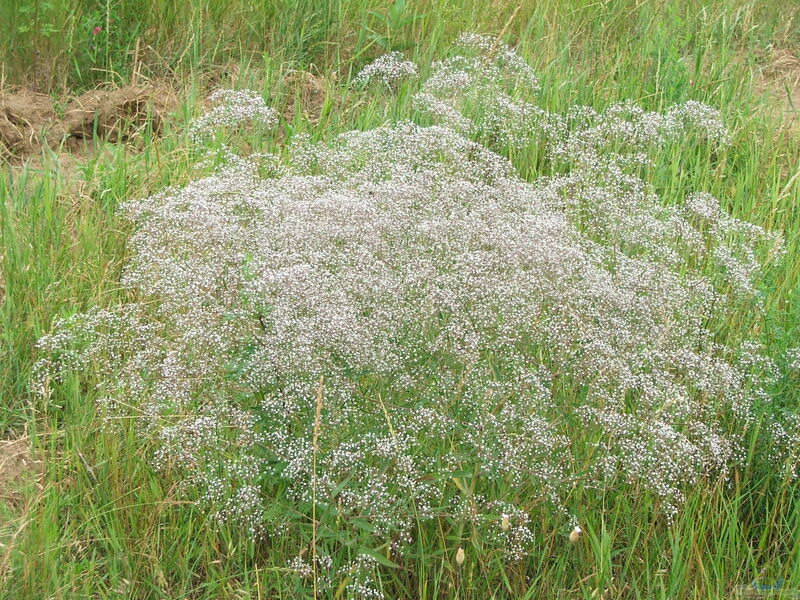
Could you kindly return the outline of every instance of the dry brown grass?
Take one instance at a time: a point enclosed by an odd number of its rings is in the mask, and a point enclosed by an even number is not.
[[[43,463],[32,451],[29,437],[22,437],[17,439],[7,440],[0,440],[0,501],[15,505],[20,503],[22,498],[22,489],[27,486],[34,485],[39,485],[43,472]]]
[[[756,74],[756,84],[758,91],[767,95],[772,100],[771,104],[778,113],[782,122],[794,133],[800,135],[800,58],[797,52],[787,49],[775,49],[766,58],[766,64],[760,68]]]

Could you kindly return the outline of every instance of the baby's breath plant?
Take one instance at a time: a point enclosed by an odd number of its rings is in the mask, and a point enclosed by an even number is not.
[[[387,85],[393,85],[398,81],[405,78],[415,78],[418,74],[417,66],[414,62],[403,59],[403,55],[399,51],[394,51],[380,57],[366,66],[357,74],[353,80],[353,84],[357,86],[363,86],[373,81],[380,81]]]
[[[190,138],[198,142],[221,127],[234,128],[243,124],[252,126],[256,122],[268,127],[274,127],[278,123],[277,111],[266,105],[262,97],[256,92],[249,90],[234,90],[224,89],[213,92],[208,99],[208,110],[191,124],[189,132]]]
[[[208,177],[128,203],[122,208],[135,227],[123,281],[139,301],[71,317],[40,341],[42,377],[57,380],[67,369],[101,374],[104,410],[109,417],[136,417],[157,467],[179,473],[216,517],[240,524],[250,536],[289,536],[298,550],[289,568],[323,588],[349,578],[352,593],[371,596],[375,571],[401,561],[421,527],[440,518],[471,527],[511,561],[525,556],[535,528],[529,512],[544,505],[567,531],[579,523],[566,497],[577,485],[656,496],[668,521],[676,514],[688,487],[726,475],[745,455],[746,435],[766,413],[773,423],[762,430],[789,449],[798,438],[796,420],[769,416],[769,387],[776,368],[762,347],[748,339],[730,346],[717,333],[742,308],[759,311],[759,278],[780,256],[780,237],[726,214],[716,199],[699,189],[682,198],[660,198],[642,175],[657,152],[677,141],[709,149],[728,141],[717,111],[693,101],[656,114],[624,102],[599,113],[582,106],[554,115],[534,104],[539,80],[512,48],[492,38],[470,35],[461,37],[454,55],[433,65],[431,76],[420,83],[415,104],[438,123],[427,127],[403,121],[318,142],[296,135],[282,160],[272,156],[235,157]],[[192,129],[199,144],[219,125],[236,125],[251,117],[274,123],[275,115],[254,93],[226,91]],[[493,147],[542,144],[554,175],[526,182]],[[413,72],[394,56],[386,73]],[[290,513],[270,509],[280,503],[294,506]],[[776,450],[773,460],[795,459]],[[376,66],[364,78],[385,72]]]

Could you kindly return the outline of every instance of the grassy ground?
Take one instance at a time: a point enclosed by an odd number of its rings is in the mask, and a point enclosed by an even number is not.
[[[665,198],[689,187],[717,194],[736,216],[786,233],[788,252],[785,268],[770,283],[766,322],[745,317],[731,325],[731,335],[746,331],[757,334],[776,354],[800,342],[800,125],[792,117],[791,67],[775,59],[800,46],[800,13],[795,2],[542,1],[517,4],[509,0],[422,0],[391,4],[369,0],[192,0],[187,3],[148,0],[126,1],[31,0],[0,4],[0,82],[56,93],[77,92],[103,80],[124,85],[132,76],[167,79],[185,100],[160,139],[143,130],[133,146],[104,145],[68,171],[45,159],[27,167],[0,166],[0,429],[8,439],[26,435],[46,467],[44,476],[0,504],[0,599],[48,598],[305,598],[284,572],[289,550],[260,547],[210,523],[166,476],[152,472],[130,429],[123,435],[100,431],[92,390],[76,387],[41,403],[29,391],[35,341],[60,316],[120,298],[118,276],[125,257],[126,230],[114,213],[119,202],[190,178],[183,128],[210,84],[258,87],[274,106],[296,106],[286,132],[309,131],[322,138],[352,128],[366,128],[410,112],[406,101],[366,100],[347,91],[346,81],[364,64],[387,49],[399,49],[424,66],[463,30],[504,34],[535,67],[543,83],[541,103],[552,111],[582,103],[601,108],[619,99],[632,99],[653,110],[692,98],[721,108],[734,140],[712,167],[705,156],[685,156],[677,146],[660,158],[650,179]],[[621,496],[601,498],[602,512],[586,515],[586,539],[573,547],[541,517],[533,554],[521,564],[508,565],[481,550],[481,540],[449,530],[419,541],[417,555],[381,582],[387,598],[722,598],[766,569],[765,579],[780,576],[800,590],[800,488],[768,473],[742,470],[727,484],[693,490],[683,511],[671,527],[654,518],[654,506]],[[303,104],[304,89],[285,76],[293,70],[312,71],[325,91],[320,107]],[[800,396],[800,380],[784,380],[774,395],[792,407]],[[512,155],[521,173],[534,177],[538,168],[534,156]],[[468,549],[465,565],[457,568],[452,557],[459,544]],[[306,117],[322,110],[316,126]],[[281,143],[255,139],[253,145]]]

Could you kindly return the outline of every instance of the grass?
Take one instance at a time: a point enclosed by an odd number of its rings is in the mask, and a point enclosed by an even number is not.
[[[664,198],[673,197],[692,187],[716,194],[736,216],[786,233],[788,253],[784,268],[768,284],[766,321],[743,317],[727,333],[754,332],[777,355],[800,340],[800,134],[782,122],[785,102],[780,93],[765,94],[757,74],[776,48],[798,48],[800,14],[794,2],[612,0],[592,3],[575,0],[515,3],[508,0],[424,0],[395,3],[395,17],[383,2],[368,0],[192,1],[180,4],[158,0],[123,0],[0,3],[0,81],[56,93],[86,89],[99,81],[127,82],[133,73],[170,80],[186,100],[161,140],[142,132],[141,150],[108,144],[70,173],[47,161],[26,168],[3,166],[0,174],[0,428],[8,438],[27,432],[47,468],[40,486],[0,512],[0,599],[9,600],[44,598],[309,598],[284,572],[290,548],[256,544],[212,523],[166,475],[152,471],[130,424],[119,435],[101,431],[92,390],[73,381],[47,403],[34,400],[29,389],[35,341],[60,316],[120,298],[118,278],[125,256],[126,230],[114,213],[120,201],[190,179],[183,129],[210,81],[260,88],[271,103],[301,102],[283,76],[293,68],[321,74],[328,96],[316,127],[300,111],[285,129],[324,138],[351,128],[369,128],[410,112],[407,96],[391,102],[354,95],[345,88],[350,75],[387,48],[399,48],[422,65],[441,53],[462,29],[504,34],[535,67],[543,84],[541,103],[552,111],[579,103],[601,108],[618,99],[633,99],[647,108],[662,108],[691,98],[720,107],[733,135],[733,145],[713,159],[670,149],[648,176]],[[580,515],[587,535],[573,547],[543,514],[533,516],[538,536],[528,560],[510,565],[484,550],[477,532],[446,528],[421,530],[414,555],[379,582],[388,598],[722,598],[766,569],[765,582],[782,575],[787,587],[800,588],[800,487],[771,473],[739,470],[728,485],[710,484],[691,491],[685,508],[671,526],[656,518],[654,504],[620,495],[587,498],[593,492],[576,490],[569,504],[603,509]],[[784,378],[773,392],[777,403],[796,409],[800,380]],[[510,155],[522,175],[534,177],[543,169],[532,152],[516,152]],[[279,150],[281,140],[255,138],[251,144]],[[453,559],[460,545],[467,558],[460,568]]]

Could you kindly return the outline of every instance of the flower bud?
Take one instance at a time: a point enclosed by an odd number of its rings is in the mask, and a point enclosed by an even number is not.
[[[582,530],[579,526],[575,526],[575,527],[572,531],[569,536],[569,541],[574,544],[578,542],[582,535]]]

